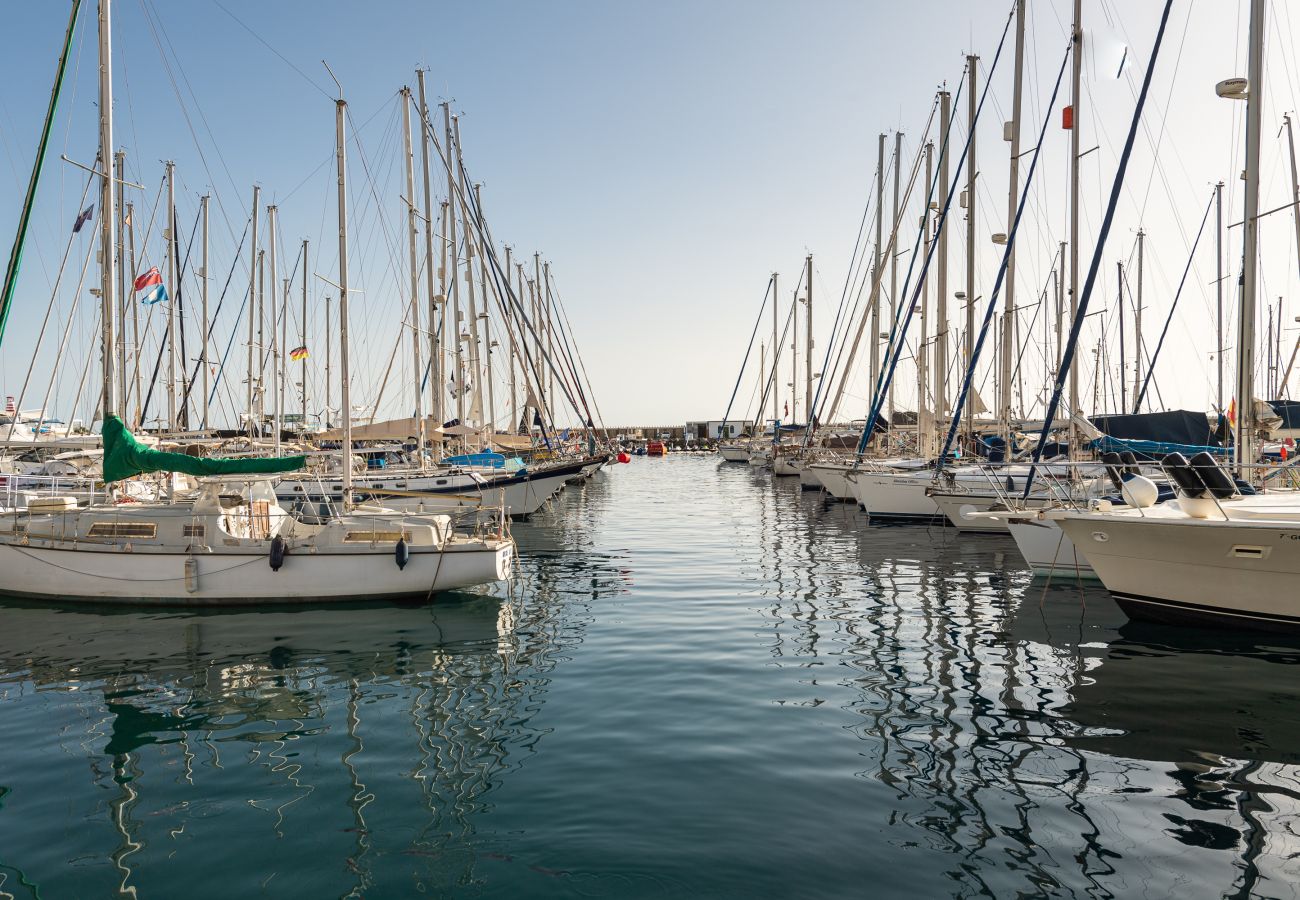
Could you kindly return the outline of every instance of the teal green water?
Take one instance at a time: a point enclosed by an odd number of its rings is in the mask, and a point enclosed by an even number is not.
[[[446,596],[433,605],[218,614],[106,612],[0,604],[0,897],[589,897],[1300,896],[1300,650],[1245,636],[1130,625],[1099,587],[1032,582],[1009,540],[914,528],[869,528],[860,513],[749,469],[706,458],[672,457],[624,465],[564,493],[555,509],[515,528],[522,559],[518,581],[492,596]]]

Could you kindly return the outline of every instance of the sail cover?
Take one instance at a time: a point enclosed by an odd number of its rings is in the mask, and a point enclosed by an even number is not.
[[[147,472],[179,472],[196,476],[231,474],[266,474],[297,470],[305,466],[306,456],[255,458],[199,458],[180,453],[153,450],[139,443],[117,416],[108,416],[103,427],[103,481],[108,483],[128,478]]]

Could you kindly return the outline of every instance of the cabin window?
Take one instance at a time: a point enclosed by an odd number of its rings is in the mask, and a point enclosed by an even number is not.
[[[446,485],[448,483],[447,479],[438,479],[435,483],[440,486],[442,485]]]
[[[384,488],[384,484],[380,483],[377,483],[371,486],[375,489],[382,489]]]
[[[412,535],[408,532],[388,531],[348,531],[344,539],[344,543],[377,543],[388,542],[395,543],[400,539],[404,538],[410,541]]]
[[[154,538],[156,534],[157,523],[139,522],[99,522],[91,525],[88,537],[117,538],[123,537],[134,538]]]
[[[303,487],[300,485],[295,485],[293,488],[294,491],[301,492],[303,491]]]
[[[395,488],[400,489],[405,489],[409,485],[405,482],[399,482],[395,484]]]
[[[183,536],[191,538],[201,538],[205,537],[205,525],[200,524],[194,525],[183,525]]]

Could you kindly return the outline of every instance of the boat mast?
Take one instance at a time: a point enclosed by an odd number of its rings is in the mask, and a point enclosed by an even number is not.
[[[814,343],[812,333],[813,309],[813,256],[809,253],[806,258],[806,297],[807,305],[806,314],[805,343],[806,347],[805,358],[805,417],[810,430],[812,426],[813,371],[812,373]]]
[[[331,324],[332,318],[331,313],[332,297],[326,293],[325,300],[324,344],[325,348],[325,375],[324,418],[326,428],[332,428],[332,421],[330,415],[332,392],[332,349],[333,345]]]
[[[175,301],[177,289],[176,266],[176,230],[174,187],[174,162],[168,161],[166,165],[167,201],[167,215],[168,227],[166,232],[167,250],[167,337],[168,351],[167,378],[167,405],[168,429],[174,433],[177,429],[175,382],[176,351],[175,346]]]
[[[101,268],[100,302],[101,344],[103,379],[101,406],[104,421],[117,414],[115,385],[114,346],[114,298],[117,276],[117,261],[113,251],[113,232],[116,215],[116,198],[114,193],[109,160],[113,145],[111,41],[111,0],[100,0],[98,20],[99,60],[99,163],[102,167],[100,220],[102,261]]]
[[[918,455],[928,458],[930,454],[930,416],[924,415],[929,377],[928,355],[926,345],[929,318],[928,275],[923,268],[923,276],[920,288],[920,334],[916,356],[917,374],[916,426]],[[928,256],[933,238],[931,232],[930,201],[924,202],[921,226],[923,238],[922,249]],[[925,147],[925,182],[927,186],[933,185],[933,163],[934,147],[932,141],[927,141]]]
[[[464,375],[462,342],[461,337],[462,319],[459,301],[458,250],[455,208],[448,206],[446,215],[448,248],[451,258],[446,270],[446,277],[449,281],[450,297],[453,313],[454,372],[452,382],[455,388],[457,424],[464,424]],[[453,165],[455,154],[453,145],[451,115],[448,101],[442,104],[444,123],[448,205],[455,196],[455,181]]]
[[[942,418],[948,410],[946,377],[947,373],[949,324],[948,315],[948,281],[947,216],[942,216],[938,230],[936,252],[937,257],[936,288],[937,303],[934,354],[934,401],[936,422]],[[944,192],[950,190],[948,139],[951,116],[951,93],[944,90],[939,92],[940,108],[940,133],[944,136],[940,147],[939,164],[939,182]],[[940,203],[944,202],[947,197],[940,197]]]
[[[898,321],[897,274],[899,256],[895,242],[899,231],[900,221],[901,146],[903,136],[901,132],[895,132],[895,143],[893,157],[893,228],[891,233],[890,270],[890,322],[892,331],[893,323]],[[894,382],[891,377],[888,388],[887,401],[889,422],[892,428],[895,419]],[[899,334],[898,338],[899,348],[905,343],[905,335]]]
[[[779,305],[778,274],[774,272],[771,278],[773,302],[773,341],[771,345],[772,351],[772,418],[774,422],[780,420],[779,389],[779,381],[777,373],[777,361],[779,357],[778,349],[778,325]]]
[[[278,205],[268,205],[267,212],[271,322],[271,328],[272,396],[273,410],[272,420],[274,431],[273,439],[276,454],[279,455],[281,435],[282,382],[279,376],[280,368],[279,362],[280,350],[275,318],[278,307],[276,286],[278,273],[277,266],[277,241]],[[265,372],[265,346],[258,352]],[[263,378],[263,390],[265,390],[265,379]]]
[[[1081,12],[1081,0],[1074,0],[1072,35],[1072,64],[1070,160],[1070,208],[1071,212],[1069,245],[1069,306],[1071,323],[1077,317],[1079,297],[1079,229],[1080,159],[1082,39]],[[1071,459],[1077,458],[1080,438],[1074,417],[1079,414],[1079,391],[1078,354],[1073,354],[1069,374],[1069,403],[1068,450]]]
[[[1259,170],[1264,77],[1263,62],[1266,8],[1264,0],[1251,0],[1250,47],[1248,80],[1245,166],[1246,172],[1245,208],[1243,222],[1243,258],[1242,291],[1239,318],[1237,390],[1237,411],[1238,417],[1236,467],[1241,477],[1249,478],[1249,471],[1243,467],[1255,462],[1254,363],[1254,335],[1257,289]]]
[[[484,357],[483,369],[488,401],[487,417],[484,423],[488,450],[492,451],[495,434],[496,412],[493,381],[492,358],[493,341],[491,335],[488,295],[489,289],[496,296],[496,288],[490,285],[487,268],[487,254],[480,251],[480,280],[483,292],[483,310],[478,317],[482,322],[482,342],[480,351]],[[474,184],[474,190],[476,207],[481,218],[483,207],[481,197],[481,184]]]
[[[1137,293],[1134,313],[1135,327],[1135,374],[1134,389],[1135,403],[1134,414],[1141,410],[1136,405],[1141,396],[1143,358],[1142,343],[1143,286],[1144,280],[1144,232],[1140,227],[1137,233]]]
[[[200,364],[202,379],[201,415],[202,427],[205,431],[209,426],[209,397],[210,379],[208,350],[209,344],[209,213],[210,195],[205,194],[201,199],[202,246],[201,251],[202,268],[201,275],[201,327]]]
[[[883,219],[885,143],[887,135],[883,133],[878,136],[878,163],[876,175],[876,241],[872,281],[872,289],[869,301],[871,321],[871,347],[870,362],[871,392],[876,390],[880,380],[880,334],[879,292],[883,259]],[[774,313],[774,342],[775,340],[775,311]],[[891,256],[893,252],[893,244],[891,239]],[[870,402],[875,403],[874,396]]]
[[[301,296],[301,309],[299,343],[300,347],[306,348],[307,344],[308,284],[308,240],[304,239],[302,243],[303,274]],[[305,355],[300,362],[301,427],[305,428],[307,421],[307,359]]]
[[[352,435],[349,374],[347,213],[345,122],[347,103],[340,97],[336,102],[336,121],[337,197],[339,252],[339,318],[341,405],[343,440],[341,446],[343,468],[342,473],[342,497],[344,511],[352,506]]]
[[[964,361],[968,369],[974,365],[975,250],[975,236],[977,224],[976,184],[977,180],[976,155],[977,83],[977,65],[979,57],[975,55],[967,55],[968,92],[968,127],[971,132],[967,155],[967,172],[966,289],[965,293],[966,313],[966,324],[964,346]],[[975,411],[973,407],[971,414],[965,416],[965,428],[967,447],[973,453],[973,438]]]
[[[1004,309],[1002,321],[999,417],[1005,440],[1005,460],[1010,462],[1012,445],[1012,365],[1014,350],[1013,330],[1015,318],[1015,247],[1013,242],[1006,255],[1004,282]],[[1026,6],[1025,0],[1017,0],[1015,16],[1016,24],[1013,100],[1010,120],[1007,124],[1007,138],[1010,143],[1009,183],[1007,228],[1008,240],[1015,221],[1019,197],[1019,171],[1024,65],[1025,14]]]
[[[132,301],[130,305],[132,326],[132,365],[135,397],[134,404],[135,414],[131,421],[133,426],[138,428],[143,394],[140,361],[139,314],[139,303]],[[137,267],[136,260],[135,236],[133,213],[133,204],[127,202],[126,209],[128,254],[130,260],[129,273],[129,283],[133,285]],[[126,372],[124,368],[118,375],[125,382]],[[125,405],[121,412],[125,413]]]
[[[1223,307],[1223,253],[1222,249],[1223,235],[1222,208],[1222,192],[1225,184],[1221,181],[1216,184],[1215,198],[1216,216],[1216,346],[1217,382],[1216,408],[1220,416],[1226,415],[1226,408],[1224,404],[1223,323],[1224,312]]]
[[[414,156],[411,135],[411,115],[412,95],[408,86],[401,89],[403,120],[403,144],[406,167],[406,202],[407,210],[410,290],[410,320],[413,364],[412,375],[416,437],[416,459],[423,462],[425,447],[425,427],[423,409],[421,334],[420,327],[421,320],[420,309],[417,208],[415,202]]]
[[[440,297],[435,289],[434,274],[431,173],[430,166],[430,132],[431,124],[426,99],[424,70],[417,70],[422,156],[422,171],[425,229],[425,269],[428,288],[429,368],[430,400],[430,413],[436,425],[440,425],[443,420],[442,378],[438,328],[436,322],[436,312]]]
[[[126,274],[124,239],[125,223],[124,185],[125,173],[125,151],[117,150],[114,155],[115,183],[117,207],[117,214],[115,218],[115,250],[118,259],[117,268],[117,337],[115,348],[117,355],[117,370],[119,374],[117,385],[117,400],[120,413],[125,416],[128,405],[127,400],[128,384],[125,374],[127,369],[126,360],[126,308],[128,293],[125,280]]]
[[[246,416],[251,437],[255,418],[255,387],[254,378],[255,328],[257,289],[257,276],[259,269],[258,228],[258,216],[260,196],[260,186],[254,185],[253,192],[250,233],[251,237],[250,252],[249,286],[247,303],[248,315]]]

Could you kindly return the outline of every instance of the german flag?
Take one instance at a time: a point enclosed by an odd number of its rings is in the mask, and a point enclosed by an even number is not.
[[[308,358],[309,354],[307,347],[305,345],[292,348],[289,353],[289,357],[291,361],[300,361]]]

